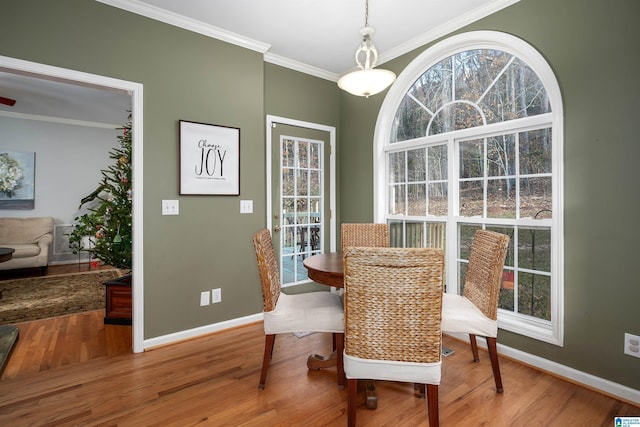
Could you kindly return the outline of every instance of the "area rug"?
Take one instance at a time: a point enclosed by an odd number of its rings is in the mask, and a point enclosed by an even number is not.
[[[101,309],[105,307],[105,288],[103,282],[119,277],[119,271],[115,269],[80,273],[16,279],[0,281],[0,292],[2,296],[0,300],[0,325],[24,322]]]

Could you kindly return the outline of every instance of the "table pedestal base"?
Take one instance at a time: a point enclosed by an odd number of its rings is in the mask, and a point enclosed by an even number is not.
[[[334,352],[328,356],[324,356],[316,354],[313,354],[308,357],[307,364],[309,370],[320,370],[320,369],[333,367],[337,365],[337,357],[336,352]]]

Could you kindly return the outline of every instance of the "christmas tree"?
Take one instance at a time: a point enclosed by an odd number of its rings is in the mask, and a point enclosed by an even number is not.
[[[91,253],[92,258],[96,258],[108,265],[123,269],[131,269],[132,261],[132,180],[131,157],[132,152],[131,135],[131,116],[122,128],[123,134],[118,137],[119,147],[111,150],[109,156],[116,163],[101,171],[102,179],[97,189],[81,200],[80,208],[86,205],[89,212],[75,218],[76,223],[74,229],[69,235],[69,243],[74,253],[81,251],[87,251]],[[91,243],[88,248],[83,246],[87,235]]]

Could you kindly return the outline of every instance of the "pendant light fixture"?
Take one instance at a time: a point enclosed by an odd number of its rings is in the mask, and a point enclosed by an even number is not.
[[[371,38],[374,33],[374,29],[368,25],[368,0],[365,0],[365,25],[360,31],[362,38],[362,42],[356,52],[355,57],[358,69],[342,76],[338,81],[338,86],[342,89],[354,95],[368,97],[382,91],[392,84],[396,77],[392,71],[374,68],[377,61],[377,51],[371,40]]]

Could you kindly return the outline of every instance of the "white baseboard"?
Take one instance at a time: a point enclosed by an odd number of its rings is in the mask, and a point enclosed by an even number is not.
[[[584,385],[589,388],[597,390],[603,393],[640,406],[640,390],[636,390],[631,388],[566,366],[501,344],[497,344],[498,353],[505,356],[542,370],[553,374],[572,382]],[[448,335],[464,341],[468,341],[468,335],[464,334],[448,333]],[[478,339],[478,345],[482,347],[486,348],[486,343],[484,339]]]
[[[143,341],[143,347],[145,351],[154,347],[174,343],[187,339],[194,338],[203,335],[239,326],[257,322],[263,320],[263,313],[256,314],[213,324],[174,333],[149,339]]]

